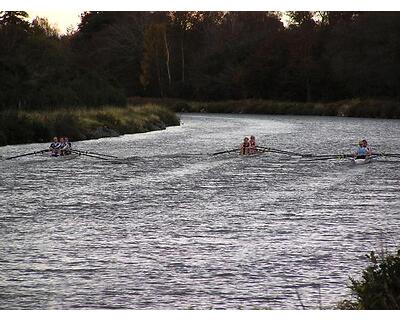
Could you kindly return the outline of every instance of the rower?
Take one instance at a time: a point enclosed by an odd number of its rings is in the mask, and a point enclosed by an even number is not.
[[[371,156],[372,154],[372,150],[368,145],[368,143],[366,139],[364,139],[362,140],[363,146],[366,150],[366,155]]]
[[[256,147],[256,143],[255,136],[251,135],[249,142],[249,153],[251,154],[255,154],[257,151]]]
[[[59,152],[61,156],[64,156],[65,154],[65,142],[63,137],[60,137],[59,144]]]
[[[357,159],[365,159],[367,155],[367,149],[364,145],[364,142],[361,140],[358,145],[357,149],[354,153],[354,157]]]
[[[72,145],[68,138],[69,137],[64,137],[64,141],[65,145],[64,150],[64,154],[67,155],[71,154],[71,151]]]
[[[54,137],[53,140],[54,141],[50,144],[49,151],[51,151],[51,156],[55,156],[55,157],[59,156],[59,151],[60,145],[57,137]]]
[[[241,155],[245,155],[249,154],[249,146],[250,148],[249,138],[247,137],[245,137],[243,142],[240,147],[240,153]]]

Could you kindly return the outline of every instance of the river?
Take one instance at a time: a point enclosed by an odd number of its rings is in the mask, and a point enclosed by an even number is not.
[[[270,309],[332,308],[340,299],[349,297],[349,276],[359,278],[368,261],[365,255],[371,251],[393,251],[400,242],[400,162],[378,161],[366,165],[353,166],[346,160],[308,161],[279,154],[268,153],[254,157],[241,157],[233,153],[210,156],[213,152],[232,149],[238,146],[245,135],[255,134],[259,145],[306,153],[349,153],[354,149],[358,140],[365,137],[376,151],[395,152],[400,149],[400,120],[390,120],[323,117],[181,114],[182,125],[161,131],[76,142],[74,148],[128,158],[130,162],[105,161],[84,156],[70,161],[52,161],[36,155],[0,162],[0,309],[87,309],[108,308],[131,309]],[[0,147],[0,154],[4,157],[47,148],[47,143]]]

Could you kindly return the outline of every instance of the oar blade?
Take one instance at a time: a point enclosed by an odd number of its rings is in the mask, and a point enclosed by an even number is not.
[[[118,159],[118,157],[117,156],[104,154],[90,151],[86,151],[75,149],[74,149],[75,151],[87,154],[91,154],[100,156],[104,157],[115,158],[113,159]]]
[[[372,153],[372,155],[387,157],[394,157],[396,158],[400,157],[400,154],[392,153]]]
[[[324,154],[318,155],[308,154],[310,155],[305,155],[303,156],[309,158],[313,158],[317,159],[319,158],[330,159],[338,159],[353,158],[354,156],[354,154]]]
[[[89,154],[84,152],[80,152],[75,150],[72,150],[73,153],[78,154],[80,155],[89,157],[98,159],[110,161],[111,159],[95,155]]]
[[[288,151],[284,150],[276,149],[271,147],[257,146],[257,148],[264,149],[265,151],[274,153],[290,155],[295,156],[303,156],[303,154],[295,152]]]
[[[47,150],[49,149],[43,149],[45,150],[36,151],[28,153],[15,156],[5,158],[4,160],[9,160],[18,158],[31,155],[39,154],[45,152],[49,151]]]
[[[224,151],[217,152],[212,154],[212,156],[218,155],[221,154],[233,152],[238,151],[241,149],[237,148],[235,149]]]

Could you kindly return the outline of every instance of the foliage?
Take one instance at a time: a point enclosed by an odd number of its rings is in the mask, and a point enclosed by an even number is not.
[[[271,12],[109,12],[93,11],[84,13],[77,31],[62,36],[46,19],[37,17],[30,23],[24,11],[0,12],[0,109],[33,109],[82,107],[97,107],[105,105],[125,105],[127,97],[139,96],[173,98],[202,101],[241,100],[266,100],[295,102],[324,102],[359,99],[364,100],[398,100],[400,96],[400,12],[288,12],[289,22],[286,26],[281,22],[281,13]],[[352,109],[353,116],[362,116],[366,113],[391,117],[397,112],[390,108],[383,110],[362,106]],[[296,112],[308,114],[314,111],[304,109]]]
[[[143,106],[134,106],[122,108],[118,107],[104,107],[95,109],[77,108],[73,110],[66,109],[54,111],[6,111],[0,112],[0,145],[48,141],[54,136],[67,136],[73,140],[78,140],[94,138],[105,136],[110,132],[118,134],[132,133],[163,129],[167,126],[175,125],[179,125],[179,120],[173,112],[164,107],[152,105],[145,105]]]
[[[355,296],[355,300],[351,301],[345,300],[339,303],[339,309],[356,309],[379,310],[387,310],[400,309],[400,249],[394,254],[387,254],[381,257],[377,256],[373,251],[367,256],[371,264],[362,273],[362,277],[359,281],[351,278],[351,284],[350,288]]]
[[[148,103],[164,106],[176,112],[199,112],[222,113],[238,113],[261,114],[300,115],[331,116],[361,117],[380,118],[393,118],[400,119],[400,102],[388,100],[364,99],[359,99],[343,100],[335,102],[328,102],[324,103],[280,101],[257,99],[214,101],[191,101],[169,98],[147,98],[133,97],[128,99],[130,105],[142,105]]]
[[[95,70],[88,69],[86,65],[80,65],[78,59],[71,49],[71,39],[59,35],[57,29],[49,24],[47,20],[37,17],[30,23],[26,20],[28,15],[24,12],[1,12],[0,18],[0,109],[39,109],[60,107],[93,106],[103,105],[111,103],[118,105],[126,104],[125,97],[118,85],[113,84],[106,78],[102,76]]]

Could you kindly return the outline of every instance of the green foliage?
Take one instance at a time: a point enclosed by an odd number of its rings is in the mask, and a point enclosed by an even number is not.
[[[107,124],[108,127],[113,128],[117,128],[121,126],[121,120],[114,114],[110,112],[101,111],[97,113],[95,117],[98,122],[105,124]]]
[[[171,125],[179,125],[179,121],[174,112],[164,107],[153,105],[143,105],[145,106],[117,107],[104,107],[100,109],[95,109],[77,108],[73,110],[64,109],[55,111],[36,112],[18,111],[6,111],[0,112],[0,145],[24,143],[49,141],[54,136],[67,136],[72,140],[78,140],[96,138],[109,134],[111,129],[113,133],[118,134],[145,132],[152,130],[159,130]]]
[[[80,63],[77,55],[73,52],[70,39],[66,37],[60,37],[57,30],[49,24],[47,20],[39,17],[35,18],[32,23],[26,22],[27,14],[23,12],[2,12],[0,18],[0,109],[19,108],[34,110],[46,109],[58,107],[97,106],[110,104],[121,105],[126,104],[126,97],[120,86],[103,75],[98,71],[91,69],[86,65]]]
[[[176,115],[172,112],[166,108],[158,105],[145,105],[140,111],[146,114],[152,114],[156,115],[159,121],[165,123],[165,125],[170,126],[179,125],[180,122]]]
[[[351,278],[351,284],[350,288],[355,296],[355,301],[345,300],[339,303],[338,307],[341,309],[355,309],[378,310],[400,310],[400,249],[394,254],[387,254],[381,257],[372,252],[367,256],[371,264],[362,272],[362,277],[359,281]]]
[[[221,113],[237,113],[260,114],[293,115],[337,116],[356,117],[385,118],[400,118],[400,102],[385,100],[359,99],[345,100],[328,103],[314,103],[282,101],[255,99],[218,101],[206,102],[186,101],[178,99],[171,99],[143,98],[136,97],[129,99],[129,104],[133,105],[154,104],[165,106],[176,112],[198,112]]]
[[[16,112],[12,111],[2,112],[0,118],[0,126],[2,133],[3,131],[3,136],[2,140],[7,144],[14,144],[20,142],[18,141],[32,142],[32,138],[35,133],[33,132],[32,123],[29,118],[24,115],[20,115]]]

